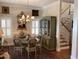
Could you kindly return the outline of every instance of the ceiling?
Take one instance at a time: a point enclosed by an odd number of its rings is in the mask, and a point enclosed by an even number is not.
[[[57,0],[29,0],[29,5],[31,6],[38,7],[42,7],[50,4],[54,2],[55,1]],[[0,0],[0,3],[6,3],[13,4],[26,5],[27,7],[27,4],[28,0]],[[73,0],[65,0],[63,1],[69,2],[73,2]]]

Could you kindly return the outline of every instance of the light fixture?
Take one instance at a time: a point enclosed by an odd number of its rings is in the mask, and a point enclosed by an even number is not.
[[[28,12],[26,16],[25,14],[22,10],[21,13],[16,17],[18,17],[18,21],[20,21],[24,23],[25,23],[29,22],[35,18],[35,17],[28,14]],[[29,0],[27,0],[27,6],[29,9]]]
[[[4,33],[2,29],[0,27],[0,33],[1,39]]]

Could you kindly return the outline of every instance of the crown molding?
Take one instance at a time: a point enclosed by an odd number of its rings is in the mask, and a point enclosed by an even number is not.
[[[17,7],[26,8],[27,10],[27,8],[31,9],[35,9],[40,10],[41,8],[42,7],[30,6],[32,5],[29,6],[21,4],[16,4],[6,3],[0,2],[0,6],[6,6],[13,7]]]

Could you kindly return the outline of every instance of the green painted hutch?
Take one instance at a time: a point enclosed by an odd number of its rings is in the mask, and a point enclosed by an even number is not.
[[[42,18],[40,22],[40,34],[42,38],[42,46],[48,50],[56,50],[56,20],[57,20],[55,16],[46,16]],[[45,33],[47,33],[48,37],[49,37],[51,38],[44,37]]]

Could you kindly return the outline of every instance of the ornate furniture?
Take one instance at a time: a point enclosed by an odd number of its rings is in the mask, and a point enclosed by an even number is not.
[[[22,55],[23,48],[24,48],[27,43],[27,39],[28,39],[26,36],[26,31],[23,29],[21,29],[16,32],[18,33],[14,35],[14,52],[19,51],[21,54]]]
[[[23,47],[21,43],[20,39],[15,39],[14,42],[14,53],[18,51],[21,53],[22,56],[22,51]]]
[[[41,37],[38,37],[34,39],[38,40],[37,41],[37,45],[36,43],[37,49],[37,50],[40,49],[40,53],[41,53],[42,47],[42,41]]]
[[[28,54],[28,59],[29,59],[29,55],[33,52],[35,52],[35,59],[36,59],[36,43],[37,43],[35,38],[29,38],[28,45],[26,48],[26,50]]]
[[[55,50],[56,48],[56,17],[52,16],[46,16],[42,18],[40,22],[40,34],[42,37],[42,43],[43,47],[49,50]],[[47,37],[43,38],[43,36],[46,32],[47,33]],[[50,38],[49,39],[49,37],[50,37]]]

